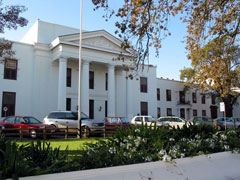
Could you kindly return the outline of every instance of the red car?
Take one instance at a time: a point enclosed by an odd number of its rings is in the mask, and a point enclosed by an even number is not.
[[[21,131],[25,134],[31,135],[29,136],[32,138],[36,138],[38,135],[38,133],[43,133],[43,130],[46,126],[46,133],[55,132],[55,130],[49,128],[54,128],[53,126],[49,125],[44,125],[42,122],[35,118],[30,116],[10,116],[1,120],[0,123],[2,125],[6,128],[4,129],[13,128],[21,128],[19,127],[25,128],[29,128],[29,130],[25,130]],[[14,131],[10,131],[8,132],[12,132]]]
[[[105,125],[105,126],[110,127],[128,127],[130,126],[130,122],[124,117],[105,117],[104,121]]]

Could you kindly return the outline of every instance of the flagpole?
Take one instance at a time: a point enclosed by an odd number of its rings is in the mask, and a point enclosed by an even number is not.
[[[79,49],[79,74],[78,91],[78,134],[78,138],[81,138],[82,137],[81,132],[82,128],[81,127],[81,72],[82,56],[82,16],[83,4],[83,0],[80,0],[80,32]]]

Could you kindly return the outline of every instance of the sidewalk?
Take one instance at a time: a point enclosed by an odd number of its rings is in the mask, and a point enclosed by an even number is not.
[[[240,154],[233,154],[230,152],[224,152],[208,155],[203,155],[191,158],[178,159],[172,162],[163,162],[161,161],[146,163],[131,165],[97,169],[88,170],[54,174],[38,176],[34,176],[22,178],[20,180],[82,180],[240,180]]]

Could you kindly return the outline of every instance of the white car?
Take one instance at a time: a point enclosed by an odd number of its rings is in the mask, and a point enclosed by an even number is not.
[[[157,127],[158,126],[162,124],[158,123],[156,119],[155,119],[151,116],[137,116],[133,117],[130,123],[134,125],[141,125],[143,123],[148,125],[149,126],[154,126],[155,123],[157,123]]]
[[[163,126],[168,126],[177,128],[178,125],[181,129],[186,123],[186,125],[190,125],[188,124],[190,123],[185,120],[179,117],[161,117],[157,120],[161,123],[162,123]]]

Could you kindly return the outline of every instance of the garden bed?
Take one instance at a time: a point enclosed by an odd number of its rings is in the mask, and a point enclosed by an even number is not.
[[[0,142],[1,153],[0,156],[1,160],[0,173],[1,179],[13,177],[20,177],[32,175],[37,175],[72,171],[92,169],[125,165],[157,161],[172,162],[176,159],[197,156],[204,154],[210,154],[227,151],[232,151],[236,153],[240,153],[240,129],[230,129],[224,132],[220,132],[212,126],[204,124],[197,125],[183,126],[183,128],[173,128],[159,127],[155,126],[150,128],[146,126],[134,127],[127,129],[119,129],[114,136],[106,139],[100,139],[96,142],[87,144],[73,156],[68,150],[60,151],[60,148],[52,148],[49,142],[40,143],[40,142],[19,146],[15,142],[10,142],[2,138]]]

